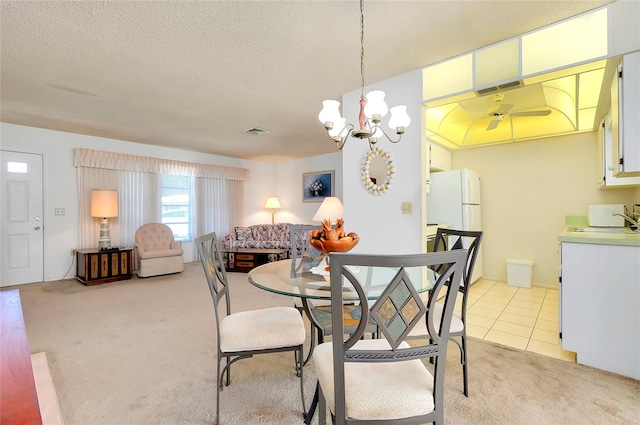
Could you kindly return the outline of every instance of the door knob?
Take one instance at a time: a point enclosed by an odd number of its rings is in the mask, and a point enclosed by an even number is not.
[[[37,230],[40,230],[40,226],[37,226],[33,229]]]

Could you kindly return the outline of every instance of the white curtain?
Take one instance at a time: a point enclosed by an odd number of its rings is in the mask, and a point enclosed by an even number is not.
[[[193,207],[194,215],[192,231],[197,237],[212,232],[216,232],[220,237],[226,233],[230,232],[234,227],[239,225],[243,210],[242,181],[203,178],[195,178],[194,191],[195,192]]]
[[[168,160],[84,149],[75,149],[75,165],[77,169],[79,209],[79,247],[98,247],[100,220],[91,216],[91,189],[118,189],[119,209],[118,217],[109,219],[111,246],[134,247],[135,230],[143,224],[151,222],[161,222],[161,198],[162,174],[192,176],[192,233],[197,236],[214,231],[220,234],[228,233],[240,222],[243,209],[243,182],[250,178],[248,169],[228,167]]]

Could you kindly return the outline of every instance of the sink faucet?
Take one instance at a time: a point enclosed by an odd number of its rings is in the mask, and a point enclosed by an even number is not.
[[[618,213],[613,213],[612,215],[616,216],[620,216],[624,218],[635,227],[635,232],[636,232],[640,233],[640,224],[635,220],[628,216],[624,214]]]

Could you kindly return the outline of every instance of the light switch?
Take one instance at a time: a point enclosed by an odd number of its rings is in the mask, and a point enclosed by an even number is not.
[[[65,215],[65,209],[63,208],[55,208],[55,215]]]
[[[413,202],[402,202],[402,213],[405,214],[413,214]]]

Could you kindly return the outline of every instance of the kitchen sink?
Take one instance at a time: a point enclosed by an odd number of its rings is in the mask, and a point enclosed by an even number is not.
[[[613,233],[618,234],[640,234],[628,228],[604,228],[588,227],[583,228],[577,228],[573,229],[573,232],[584,233],[609,233],[609,234]]]

